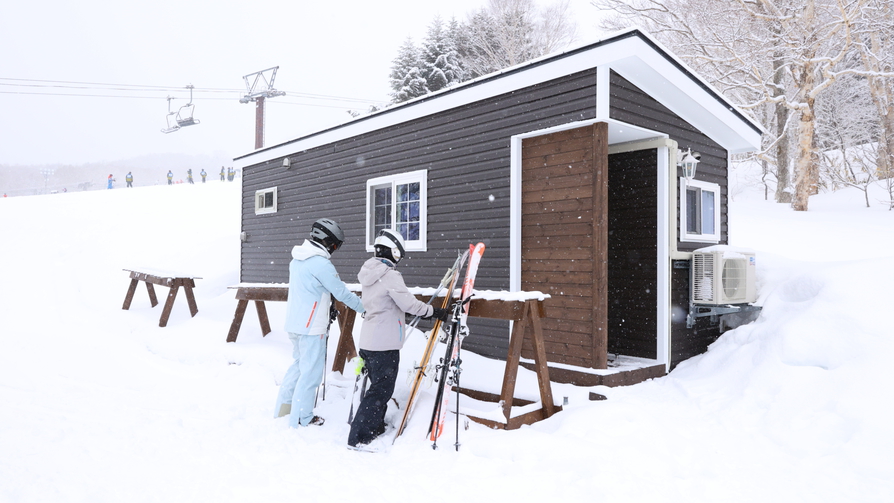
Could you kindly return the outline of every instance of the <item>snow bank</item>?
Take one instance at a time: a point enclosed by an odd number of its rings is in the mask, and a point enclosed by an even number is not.
[[[885,362],[894,347],[890,310],[894,302],[894,213],[838,202],[833,195],[811,199],[811,212],[801,213],[739,193],[731,206],[732,245],[756,249],[762,312],[757,322],[726,333],[704,354],[683,363],[666,377],[626,388],[552,386],[557,400],[568,396],[569,406],[550,419],[515,431],[491,430],[475,423],[460,431],[461,449],[456,453],[451,422],[437,452],[424,437],[434,397],[425,387],[406,432],[388,452],[377,456],[345,449],[352,377],[329,374],[327,398],[317,409],[328,421],[321,428],[288,429],[285,418],[272,419],[276,389],[291,359],[291,346],[281,329],[285,303],[267,305],[274,332],[262,338],[253,309],[248,310],[237,344],[224,342],[236,304],[231,286],[238,284],[240,195],[237,183],[144,188],[0,199],[0,276],[0,502],[294,501],[407,501],[447,497],[471,501],[709,501],[742,502],[840,501],[885,502],[894,500],[894,438],[890,433],[893,380]],[[166,329],[157,327],[159,308],[151,309],[144,289],[138,289],[130,311],[120,309],[130,279],[122,269],[137,263],[197,274],[198,315],[192,319],[184,302],[177,302]],[[479,389],[499,389],[504,363],[464,352],[463,384]],[[406,376],[425,342],[417,332],[403,350],[397,398],[406,396]],[[519,374],[518,397],[538,400],[535,376],[524,369]],[[495,406],[468,400],[468,407],[491,415]],[[609,399],[590,403],[591,390]]]

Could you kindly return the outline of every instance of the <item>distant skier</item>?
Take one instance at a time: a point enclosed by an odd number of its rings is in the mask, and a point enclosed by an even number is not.
[[[111,189],[113,188],[113,184],[115,181],[112,174],[111,173],[108,177],[107,185],[107,189]]]
[[[192,171],[193,170],[189,169],[187,171],[187,180],[189,184],[194,184],[193,175],[192,176]]]
[[[385,417],[387,406],[393,395],[400,361],[400,350],[406,341],[405,322],[407,314],[447,321],[450,310],[432,306],[418,300],[408,290],[400,273],[396,271],[396,264],[406,255],[403,236],[391,229],[382,229],[374,241],[375,255],[364,263],[358,275],[362,288],[362,299],[366,310],[359,340],[359,353],[367,369],[370,386],[360,403],[348,437],[348,448],[366,450],[371,442],[385,431]]]
[[[168,185],[173,185],[173,174],[171,170],[169,170],[167,174],[167,179]]]
[[[206,181],[207,174],[203,167],[200,173],[200,175],[202,179],[202,183],[205,183]]]
[[[222,165],[220,173],[220,179],[221,181],[225,181],[225,169]]]
[[[232,182],[234,180],[235,174],[235,170],[231,167],[227,169],[227,177],[228,181]]]
[[[125,179],[126,181],[126,187],[128,188],[132,188],[133,178],[132,172],[128,172]]]

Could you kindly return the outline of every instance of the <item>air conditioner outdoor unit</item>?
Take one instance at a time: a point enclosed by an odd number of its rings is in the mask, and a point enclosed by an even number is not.
[[[701,305],[747,304],[756,302],[755,273],[755,254],[751,251],[720,245],[697,250],[693,254],[691,272],[691,303]]]

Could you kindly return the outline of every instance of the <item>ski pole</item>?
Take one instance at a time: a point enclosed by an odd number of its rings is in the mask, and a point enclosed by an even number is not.
[[[317,407],[318,399],[321,392],[322,394],[322,400],[325,401],[326,385],[326,366],[328,359],[328,333],[325,337],[324,348],[324,364],[322,386],[322,392],[318,386],[316,397],[315,398],[314,407]]]
[[[458,452],[460,446],[459,439],[460,406],[460,391],[459,393],[460,386],[461,360],[460,356],[461,348],[461,343],[457,348],[457,358],[454,372],[454,376],[456,396],[456,413],[455,450]]]
[[[329,322],[326,330],[324,346],[324,369],[322,387],[322,401],[325,401],[326,395],[326,377],[327,373],[326,367],[328,363],[328,343],[329,333],[332,323],[338,318],[338,311],[335,306],[336,299],[330,293],[330,305]],[[317,403],[315,397],[315,408]]]

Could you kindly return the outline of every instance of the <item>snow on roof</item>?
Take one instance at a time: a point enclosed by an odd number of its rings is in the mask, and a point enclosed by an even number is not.
[[[236,157],[233,162],[239,169],[331,143],[336,141],[392,126],[548,81],[577,72],[595,68],[614,71],[654,98],[732,153],[752,151],[759,147],[762,128],[657,41],[638,28],[630,28],[602,39],[533,60],[386,108],[298,138]],[[608,118],[608,110],[599,110],[598,116]],[[608,89],[600,87],[596,91],[608,93]],[[606,97],[601,103],[610,103]]]

